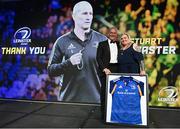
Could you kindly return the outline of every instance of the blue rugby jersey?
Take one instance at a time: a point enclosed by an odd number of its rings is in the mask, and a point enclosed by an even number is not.
[[[136,124],[142,124],[141,111],[141,107],[140,103],[141,97],[143,94],[144,90],[140,90],[143,89],[144,89],[144,83],[135,79],[132,77],[121,77],[117,80],[112,80],[110,83],[110,92],[112,95],[112,105],[111,120],[112,122],[117,123]]]

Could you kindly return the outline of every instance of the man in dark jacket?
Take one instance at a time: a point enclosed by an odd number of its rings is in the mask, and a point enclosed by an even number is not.
[[[96,57],[99,67],[99,77],[101,81],[101,102],[102,114],[104,113],[105,99],[106,80],[106,75],[110,74],[111,73],[117,73],[118,71],[118,62],[117,60],[119,47],[118,36],[118,32],[117,28],[113,27],[111,29],[110,27],[108,34],[108,38],[107,40],[100,43],[99,44],[97,52],[97,56]],[[104,117],[103,115],[102,117]]]

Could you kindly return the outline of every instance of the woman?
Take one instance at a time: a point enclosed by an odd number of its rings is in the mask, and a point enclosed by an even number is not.
[[[140,50],[139,46],[136,46],[138,45],[132,43],[130,39],[130,37],[127,33],[123,33],[120,38],[121,44],[121,48],[118,54],[118,72],[121,73],[139,73],[141,75],[145,75],[145,71],[143,55]]]

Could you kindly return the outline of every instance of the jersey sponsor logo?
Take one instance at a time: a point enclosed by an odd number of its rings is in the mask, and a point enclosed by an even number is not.
[[[92,47],[93,47],[97,48],[99,43],[100,42],[95,41],[94,43],[93,41]]]
[[[126,92],[121,91],[117,91],[117,94],[124,95],[135,95],[136,93],[135,92],[131,92],[125,91]]]
[[[178,95],[178,89],[176,87],[172,86],[168,86],[163,88],[159,91],[158,97],[158,101],[164,102],[168,104],[171,104],[177,101]]]

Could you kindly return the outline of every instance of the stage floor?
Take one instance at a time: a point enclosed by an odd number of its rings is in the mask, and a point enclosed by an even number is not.
[[[60,104],[46,103],[40,103],[7,101],[2,101],[1,99],[0,104],[0,128],[124,128],[129,126],[121,125],[115,125],[105,124],[101,119],[100,106],[96,105],[79,105],[59,103]],[[180,109],[172,110],[152,108],[150,108],[149,111],[149,128],[180,128]]]

